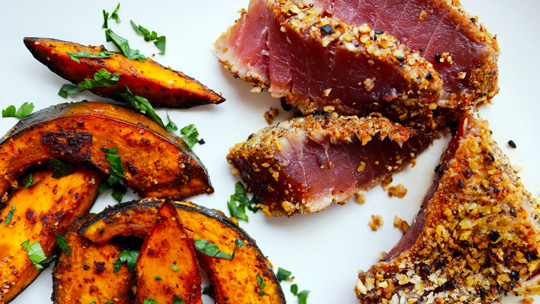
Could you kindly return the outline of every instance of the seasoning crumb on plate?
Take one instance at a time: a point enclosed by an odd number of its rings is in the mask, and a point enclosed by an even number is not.
[[[398,228],[402,233],[406,233],[410,227],[408,223],[400,218],[401,217],[395,216],[394,223],[394,227]]]
[[[279,114],[279,110],[276,108],[271,107],[270,110],[266,111],[264,115],[265,120],[266,120],[269,125],[272,125],[274,120],[277,116]]]
[[[401,184],[396,185],[398,186],[394,186],[388,187],[388,196],[391,197],[398,196],[396,197],[402,198],[406,195],[408,191],[406,187]]]
[[[373,231],[377,231],[379,227],[382,227],[384,223],[381,215],[371,215],[372,221],[369,222],[369,225]]]

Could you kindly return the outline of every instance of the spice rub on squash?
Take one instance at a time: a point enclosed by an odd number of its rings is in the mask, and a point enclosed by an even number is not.
[[[251,0],[248,11],[244,11],[236,23],[215,42],[215,52],[220,62],[236,76],[257,86],[269,90],[273,97],[284,98],[289,104],[307,114],[315,112],[335,112],[351,115],[368,115],[373,112],[379,112],[388,117],[422,129],[431,130],[444,123],[433,112],[438,106],[439,94],[442,89],[442,82],[430,63],[392,36],[374,29],[368,25],[353,26],[319,14],[307,5],[297,5],[287,0]]]
[[[227,157],[235,173],[238,173],[249,191],[253,192],[265,214],[269,216],[288,216],[298,213],[310,213],[323,210],[333,202],[344,203],[352,196],[360,191],[369,189],[388,175],[401,170],[429,145],[437,135],[430,133],[424,134],[390,121],[386,118],[374,117],[339,116],[334,113],[323,116],[310,116],[297,118],[282,122],[275,126],[265,128],[250,136],[246,142],[240,143],[231,148]]]
[[[197,157],[182,139],[171,134],[149,118],[137,112],[115,105],[93,102],[59,104],[34,113],[20,120],[0,141],[0,194],[4,194],[12,183],[31,166],[48,161],[51,157],[77,164],[89,165],[105,173],[110,174],[109,164],[106,159],[106,155],[100,148],[118,148],[117,153],[121,158],[125,173],[124,182],[142,197],[150,196],[183,198],[203,193],[213,193],[206,170]]]
[[[231,304],[271,303],[285,304],[285,299],[281,287],[273,271],[270,263],[251,238],[239,227],[218,211],[209,209],[189,203],[179,202],[174,202],[180,219],[191,241],[202,239],[212,242],[223,252],[232,254],[235,248],[235,241],[238,237],[246,244],[237,250],[232,260],[208,256],[198,251],[196,253],[200,264],[210,278],[212,287],[215,294],[214,301],[218,303]],[[105,243],[115,236],[120,235],[133,235],[144,238],[156,222],[156,216],[163,201],[149,198],[137,203],[117,206],[106,209],[95,218],[83,225],[79,231],[81,235],[96,243]],[[257,280],[258,274],[266,284],[264,288],[264,295],[260,294],[261,288]]]
[[[86,214],[93,204],[98,194],[98,188],[103,174],[87,168],[80,167],[72,174],[59,178],[52,178],[53,171],[49,169],[43,169],[32,171],[32,180],[35,184],[26,181],[18,188],[13,190],[5,205],[0,204],[0,264],[0,303],[8,303],[26,288],[41,272],[29,258],[29,252],[20,245],[28,239],[30,245],[39,242],[45,256],[51,258],[58,250],[55,233],[64,234],[72,222],[79,216]],[[24,189],[25,184],[30,185]]]
[[[95,87],[90,90],[95,94],[120,101],[124,101],[117,92],[125,93],[126,85],[133,94],[147,98],[152,105],[182,108],[186,108],[208,104],[216,104],[226,101],[223,97],[197,81],[181,72],[175,71],[169,67],[165,67],[147,57],[144,62],[129,59],[118,52],[111,57],[99,58],[78,57],[79,62],[72,60],[68,52],[74,53],[85,51],[96,55],[101,51],[107,51],[106,47],[86,46],[72,42],[68,42],[54,39],[25,37],[23,42],[35,58],[55,73],[73,83],[78,84],[87,78],[94,79],[94,73],[103,68],[109,72],[121,74],[117,85],[110,87]]]
[[[492,137],[486,121],[470,115],[464,118],[443,156],[432,187],[428,190],[416,219],[403,237],[384,259],[366,271],[360,271],[356,287],[357,296],[360,303],[488,303],[496,302],[506,293],[526,296],[540,293],[538,278],[540,242],[539,205],[530,195],[514,172],[508,160]]]

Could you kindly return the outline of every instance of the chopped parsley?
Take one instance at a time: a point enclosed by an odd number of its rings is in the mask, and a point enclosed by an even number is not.
[[[119,2],[116,8],[111,14],[104,10],[103,9],[103,14],[104,22],[102,26],[103,30],[104,29],[108,28],[108,20],[110,20],[114,19],[116,22],[117,23],[121,22],[121,19],[119,18],[118,11],[120,7],[120,3]]]
[[[35,181],[34,182],[32,173],[29,173],[27,177],[26,176],[25,186],[24,184],[23,189],[26,189],[36,184],[42,180],[39,180]]]
[[[30,244],[30,240],[28,239],[22,243],[21,244],[22,247],[28,251],[28,256],[30,260],[35,266],[36,268],[40,270],[48,266],[48,264],[44,265],[39,264],[47,260],[47,258],[39,242],[40,241],[37,241],[31,245]]]
[[[16,109],[14,105],[11,105],[7,107],[8,108],[2,110],[2,117],[11,117],[22,118],[27,116],[33,112],[34,108],[34,104],[32,103],[25,102],[18,108],[20,109]]]
[[[9,225],[13,217],[14,213],[14,212],[16,209],[16,207],[15,206],[11,206],[11,210],[8,213],[4,222],[4,225]]]
[[[68,247],[66,239],[64,235],[63,234],[55,233],[54,234],[56,237],[56,242],[62,250],[64,252],[69,255],[71,254],[69,247]]]
[[[210,297],[214,298],[215,296],[215,294],[211,286],[207,286],[203,288],[202,293],[202,294],[207,295]]]
[[[207,240],[203,239],[199,239],[194,242],[196,250],[208,256],[219,258],[222,258],[230,260],[234,258],[236,250],[244,246],[246,244],[239,238],[235,238],[235,248],[232,255],[220,251],[218,246]]]
[[[168,111],[167,114],[168,124],[165,126],[168,130],[177,131],[178,129],[177,125],[171,120]]]
[[[175,271],[179,271],[179,269],[178,265],[174,264],[172,264],[171,267],[172,270]]]
[[[155,279],[159,281],[162,280],[163,280],[163,278],[159,276],[156,276]]]
[[[257,274],[256,278],[260,288],[260,290],[258,294],[260,296],[264,296],[266,293],[264,291],[265,286],[266,288],[266,284],[260,274]]]
[[[260,209],[257,205],[259,204],[258,200],[254,197],[251,199],[248,198],[247,194],[243,185],[240,181],[235,184],[235,194],[231,195],[230,200],[227,204],[231,216],[239,220],[244,220],[249,223],[249,218],[246,212],[246,208],[251,211],[255,213]]]
[[[174,297],[172,304],[186,304],[183,300],[183,299],[179,297],[175,294]]]
[[[137,26],[132,20],[130,21],[131,25],[137,34],[142,35],[144,36],[144,40],[148,42],[149,41],[154,41],[154,45],[160,50],[160,54],[164,55],[165,54],[166,42],[166,37],[164,36],[158,36],[158,34],[154,31],[151,32],[147,29],[140,25]]]
[[[171,125],[170,127],[169,125],[165,126],[161,118],[159,117],[150,103],[146,98],[136,95],[131,92],[127,86],[126,91],[123,93],[118,92],[120,96],[124,99],[128,106],[129,106],[136,110],[144,112],[146,115],[155,121],[161,126],[165,128],[173,130]]]
[[[121,203],[123,196],[127,191],[127,189],[125,186],[118,182],[112,185],[109,184],[107,180],[103,180],[100,185],[98,189],[98,194],[102,194],[109,189],[112,189],[112,193],[111,196],[119,203]]]
[[[96,54],[88,52],[88,51],[83,50],[75,53],[74,52],[68,51],[67,52],[72,60],[80,64],[80,60],[77,58],[105,58],[113,56],[117,54],[115,52],[107,51],[100,51]]]
[[[140,54],[140,50],[132,49],[130,48],[128,40],[114,33],[111,29],[107,29],[105,32],[107,42],[113,42],[113,43],[125,57],[132,60],[136,60],[144,62],[146,58],[144,55]]]
[[[123,263],[126,263],[128,269],[131,273],[135,273],[136,269],[136,265],[138,258],[139,254],[139,250],[130,249],[126,249],[119,254],[119,258],[117,260],[113,262],[114,267],[113,272],[116,273],[120,270]]]
[[[308,290],[304,290],[299,293],[297,284],[292,284],[290,290],[292,294],[298,297],[298,303],[301,304],[307,304],[307,302],[308,294],[311,292]]]
[[[66,98],[70,95],[74,95],[83,91],[98,87],[110,87],[117,86],[120,74],[116,72],[112,74],[103,68],[102,68],[94,74],[94,79],[87,78],[78,84],[77,85],[71,84],[64,84],[58,93],[59,96]]]
[[[198,135],[199,137],[199,133],[194,124],[191,124],[184,127],[180,130],[180,133],[185,136],[188,145],[190,149],[197,143],[199,142]]]
[[[144,300],[143,304],[159,304],[156,300],[152,299],[148,299]]]
[[[73,174],[75,171],[73,166],[69,163],[65,163],[62,161],[57,159],[51,158],[49,162],[49,165],[54,169],[53,172],[52,177],[58,179],[65,176]]]
[[[117,147],[111,148],[107,148],[101,147],[101,151],[105,152],[106,160],[109,165],[109,177],[106,181],[111,185],[117,183],[121,178],[125,178],[125,173],[122,161],[120,156],[116,154],[119,148]]]
[[[277,275],[276,275],[278,280],[280,283],[284,281],[289,281],[291,276],[292,272],[284,269],[280,267],[278,269]]]

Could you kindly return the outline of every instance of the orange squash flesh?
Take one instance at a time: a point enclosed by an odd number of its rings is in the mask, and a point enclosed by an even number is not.
[[[66,160],[74,164],[81,163],[89,165],[109,175],[109,165],[101,148],[119,148],[117,154],[122,158],[125,174],[124,182],[143,197],[149,196],[183,198],[203,193],[213,193],[205,168],[198,159],[181,139],[172,135],[156,123],[140,113],[115,105],[93,102],[81,102],[53,106],[25,117],[0,141],[0,195],[4,193],[19,175],[23,174],[30,166],[47,161],[51,158]]]
[[[187,304],[202,304],[201,291],[202,277],[199,272],[199,265],[196,258],[192,242],[188,238],[175,208],[171,201],[167,200],[158,211],[157,220],[143,243],[137,263],[137,292],[135,298],[135,304],[142,304],[147,299],[153,299],[159,303],[172,303],[175,295]]]
[[[114,264],[123,248],[113,242],[102,244],[94,244],[76,233],[82,224],[95,215],[89,215],[78,220],[71,225],[66,235],[66,241],[72,254],[62,253],[53,270],[53,294],[52,299],[55,304],[86,304],[94,302],[98,304],[104,304],[111,300],[116,304],[124,304],[131,303],[132,294],[131,290],[133,286],[135,275],[128,270],[124,262],[118,272],[114,273]]]
[[[270,263],[250,237],[240,228],[220,213],[189,203],[175,202],[175,206],[190,240],[205,239],[218,246],[222,252],[232,254],[235,247],[235,239],[239,238],[247,244],[237,250],[234,259],[230,260],[208,256],[196,251],[197,257],[201,265],[210,278],[215,296],[215,303],[245,304],[252,303],[285,303],[284,295]],[[136,204],[119,206],[105,210],[98,216],[81,227],[79,233],[93,242],[104,243],[116,235],[133,235],[141,237],[145,237],[154,225],[159,208],[163,201],[148,198]],[[259,274],[266,284],[264,289],[265,295],[259,296],[260,287],[257,280]]]
[[[46,170],[33,172],[33,181],[39,181],[34,185],[25,189],[15,190],[4,208],[0,211],[0,219],[4,220],[0,225],[0,304],[9,302],[22,291],[38,276],[41,271],[37,269],[28,257],[28,253],[20,244],[29,239],[31,245],[38,240],[45,254],[48,258],[57,251],[56,237],[52,233],[64,234],[71,223],[79,216],[86,214],[93,204],[98,193],[98,187],[103,175],[90,169],[80,168],[73,174],[56,179],[52,177],[52,170]],[[8,225],[5,225],[6,218],[11,210],[13,205],[15,209],[12,218]]]
[[[163,106],[185,108],[212,103],[216,104],[225,101],[223,97],[184,73],[167,68],[148,58],[143,62],[136,60],[131,60],[120,54],[105,58],[78,58],[80,63],[72,60],[67,52],[76,53],[80,51],[85,51],[96,54],[101,50],[106,51],[104,47],[85,46],[80,44],[52,39],[24,37],[24,43],[36,59],[45,65],[52,71],[62,77],[76,84],[87,78],[94,79],[94,73],[103,68],[111,73],[120,73],[120,78],[117,86],[91,89],[97,95],[122,101],[115,93],[115,91],[124,92],[127,85],[133,94],[147,98],[154,106]]]

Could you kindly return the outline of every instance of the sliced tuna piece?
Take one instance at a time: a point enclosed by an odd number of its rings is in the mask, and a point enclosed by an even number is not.
[[[316,112],[337,112],[352,115],[368,115],[373,112],[379,112],[395,120],[399,120],[422,129],[436,127],[439,123],[438,119],[433,117],[433,110],[437,108],[442,83],[431,64],[390,35],[374,30],[367,25],[356,27],[318,14],[308,6],[296,5],[290,0],[251,0],[249,10],[244,12],[236,23],[215,42],[215,51],[220,61],[237,76],[259,87],[268,89],[273,97],[286,99],[288,103],[299,109],[305,114]]]
[[[361,303],[489,303],[498,301],[506,292],[525,296],[540,293],[537,280],[540,244],[539,205],[533,200],[516,175],[508,160],[491,136],[487,122],[469,115],[463,121],[444,154],[433,185],[425,196],[421,209],[412,226],[385,258],[365,272],[360,272],[356,287],[358,298]]]
[[[394,0],[379,1],[373,0],[294,0],[298,3],[302,2],[313,4],[316,11],[345,23],[356,25],[369,24],[372,28],[383,31],[394,36],[404,44],[414,50],[420,51],[421,55],[430,62],[443,80],[444,91],[441,95],[441,105],[447,103],[449,108],[457,107],[462,110],[453,114],[456,119],[468,108],[480,105],[491,99],[499,90],[497,85],[498,75],[497,61],[499,50],[496,38],[487,31],[483,25],[478,22],[477,18],[470,15],[465,11],[458,1],[444,0],[410,0],[406,1]]]
[[[413,130],[383,118],[373,117],[339,116],[334,113],[324,116],[308,116],[285,121],[275,126],[265,128],[250,136],[246,142],[237,144],[230,151],[227,159],[252,193],[257,197],[265,214],[269,216],[288,216],[298,213],[310,213],[323,210],[333,202],[344,203],[352,196],[360,191],[368,189],[390,174],[399,171],[420,153],[429,146],[435,134],[420,134]]]

